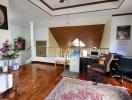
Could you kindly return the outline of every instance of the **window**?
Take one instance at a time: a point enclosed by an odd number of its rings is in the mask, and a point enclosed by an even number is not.
[[[72,46],[77,46],[75,47],[79,46],[82,47],[86,46],[82,41],[77,38],[72,42]]]
[[[36,56],[41,57],[46,57],[46,49],[47,41],[36,41]]]

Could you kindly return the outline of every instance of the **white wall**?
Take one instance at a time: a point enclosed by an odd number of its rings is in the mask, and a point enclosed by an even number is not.
[[[111,24],[111,16],[105,25],[103,34],[101,43],[100,48],[109,48],[110,38]]]
[[[50,34],[48,30],[49,30],[49,27],[55,27],[70,26],[88,25],[101,24],[108,24],[107,26],[109,27],[105,28],[108,29],[110,26],[109,25],[110,15],[104,15],[106,16],[100,15],[96,15],[88,16],[89,15],[81,17],[75,18],[70,16],[69,20],[68,18],[67,20],[67,16],[62,18],[54,18],[50,20],[38,22],[35,23],[34,37],[34,41],[39,40],[47,40],[47,41],[49,45],[47,46],[57,46],[58,48],[57,42],[53,39],[51,43],[51,40],[49,44],[49,41],[48,36],[50,36]],[[49,62],[53,63],[55,59],[54,57],[47,58],[41,57],[35,57],[35,59],[33,60],[38,61]],[[102,49],[105,45],[105,47],[109,47],[109,39],[106,40],[108,41],[106,45],[102,44]],[[109,32],[107,31],[105,32],[104,33],[104,38],[108,36],[109,36]],[[70,24],[67,24],[68,20]],[[54,45],[53,43],[54,40]]]
[[[30,32],[30,28],[29,24],[22,24],[24,25],[20,24],[11,23],[10,26],[10,30],[12,38],[11,37],[12,43],[14,43],[14,39],[18,39],[16,38],[21,37],[24,39],[25,39],[26,43],[25,44],[25,50],[21,51],[18,61],[20,65],[22,65],[26,63],[24,62],[28,59],[26,59],[27,56],[26,51],[27,53],[27,48],[28,50],[31,46],[31,39]],[[23,59],[24,57],[25,59]]]
[[[2,46],[3,42],[6,42],[4,41],[8,39],[10,41],[11,40],[10,27],[8,27],[8,30],[0,29],[0,48]],[[7,17],[9,16],[9,12],[8,14],[9,10],[8,0],[0,0],[0,4],[7,7]],[[8,23],[10,22],[8,18]],[[10,25],[8,25],[8,26],[9,26]]]
[[[34,32],[34,39],[35,41],[39,40],[43,40],[48,41],[48,32],[49,32],[48,28],[42,27],[35,27]]]
[[[14,39],[18,37],[22,37],[26,39],[27,43],[26,47],[29,47],[30,45],[30,37],[29,30],[30,32],[29,25],[24,25],[11,23],[10,19],[9,21],[9,15],[10,17],[9,13],[10,9],[9,10],[9,6],[8,2],[9,4],[8,0],[0,0],[0,4],[6,6],[7,8],[7,10],[8,14],[7,12],[8,22],[8,30],[0,29],[0,48],[2,45],[4,41],[5,43],[5,39],[6,41],[7,39],[13,43],[14,43]]]
[[[88,25],[101,24],[105,24],[108,20],[110,17],[110,15],[105,15],[97,14],[95,15],[89,15],[83,16],[73,17],[71,16],[67,17],[69,16],[59,17],[53,17],[52,19],[46,20],[37,21],[35,25],[37,27],[43,27],[47,28],[52,27],[56,27],[69,26],[73,26]],[[70,22],[69,23],[69,24],[66,23]]]
[[[54,18],[50,20],[48,20],[37,22],[35,24],[35,33],[34,38],[35,36],[35,41],[38,40],[48,40],[47,35],[48,37],[49,31],[48,32],[49,28],[50,27],[55,27],[70,26],[74,26],[87,25],[102,24],[107,24],[107,27],[105,27],[106,31],[104,32],[103,39],[105,39],[105,37],[109,36],[109,33],[111,32],[107,32],[110,31],[110,23],[111,23],[110,20],[111,22],[110,17],[112,16],[108,15],[102,15],[98,14],[96,15],[92,15],[88,16],[88,15],[81,17],[83,16],[76,18],[70,16],[68,19],[67,16],[66,16],[62,18]],[[102,43],[101,46],[103,48],[109,47],[109,39],[107,38],[105,42],[108,42],[105,44]],[[69,24],[66,23],[69,22]],[[107,31],[108,28],[109,30]]]
[[[118,53],[122,54],[126,56],[132,56],[132,27],[131,29],[131,35],[130,40],[116,40],[117,26],[131,25],[132,26],[132,15],[126,15],[124,16],[118,16],[112,17],[112,21],[111,24],[112,22],[111,26],[112,24],[111,28],[110,43],[110,51],[114,53]]]
[[[52,34],[50,30],[49,29],[48,40],[48,47],[57,47],[58,49],[59,46],[57,42]]]
[[[36,41],[47,41],[47,45],[46,46],[48,46],[48,38],[49,36],[48,36],[49,35],[48,32],[49,32],[48,28],[45,28],[45,27],[34,27],[34,45],[36,45]],[[38,57],[36,57],[36,47],[34,47],[35,50],[34,50],[35,54],[33,54],[35,56],[32,59],[36,61],[37,59],[40,59]],[[44,57],[39,57],[43,59]],[[47,54],[47,53],[46,53]],[[36,60],[35,59],[36,59]]]
[[[18,24],[12,23],[14,24],[10,24],[10,30],[12,38],[12,42],[14,42],[14,39],[18,39],[16,38],[21,37],[25,39],[26,41],[26,48],[27,50],[30,46],[31,48],[31,42],[30,44],[31,40],[29,39],[31,39],[30,34],[30,28],[28,24],[26,25],[27,24],[24,25]]]
[[[0,47],[2,47],[3,42],[6,42],[4,41],[8,39],[11,43],[12,41],[12,45],[14,43],[14,39],[18,38],[19,37],[24,37],[22,38],[26,39],[26,49],[30,47],[31,47],[30,36],[30,29],[29,25],[24,25],[11,23],[10,19],[9,21],[9,15],[10,17],[9,13],[10,9],[9,8],[8,0],[0,0],[0,4],[6,6],[7,7],[7,11],[8,23],[8,30],[0,29]],[[21,65],[25,63],[23,58],[24,58],[26,54],[25,51],[22,51],[20,56],[18,60],[18,61]]]

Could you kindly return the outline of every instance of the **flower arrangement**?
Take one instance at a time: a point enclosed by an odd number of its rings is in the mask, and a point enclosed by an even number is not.
[[[0,53],[3,60],[11,60],[15,59],[20,55],[18,53],[21,48],[21,44],[20,44],[16,42],[14,46],[12,44],[11,46],[11,42],[10,44],[8,40],[7,40],[3,43],[3,47],[1,49],[0,47],[0,52],[2,53]]]

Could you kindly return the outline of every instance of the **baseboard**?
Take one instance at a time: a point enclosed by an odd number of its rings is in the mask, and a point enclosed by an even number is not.
[[[38,61],[32,61],[31,64],[43,64],[55,66],[55,63],[44,62]],[[56,64],[59,65],[64,65],[62,64]],[[67,66],[69,66],[68,64]]]
[[[45,64],[50,65],[54,65],[54,63],[43,62],[39,61],[33,61],[30,63],[35,64]]]

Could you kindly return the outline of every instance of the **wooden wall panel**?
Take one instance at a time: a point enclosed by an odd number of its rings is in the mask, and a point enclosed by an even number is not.
[[[95,46],[99,48],[101,43],[103,33],[104,29],[104,24],[101,24],[97,25],[90,25],[80,26],[76,26],[60,27],[54,27],[50,28],[50,30],[56,40],[60,47],[65,47],[69,46],[70,43],[74,41],[73,40],[77,38],[79,39],[86,44],[87,47],[93,47]]]

